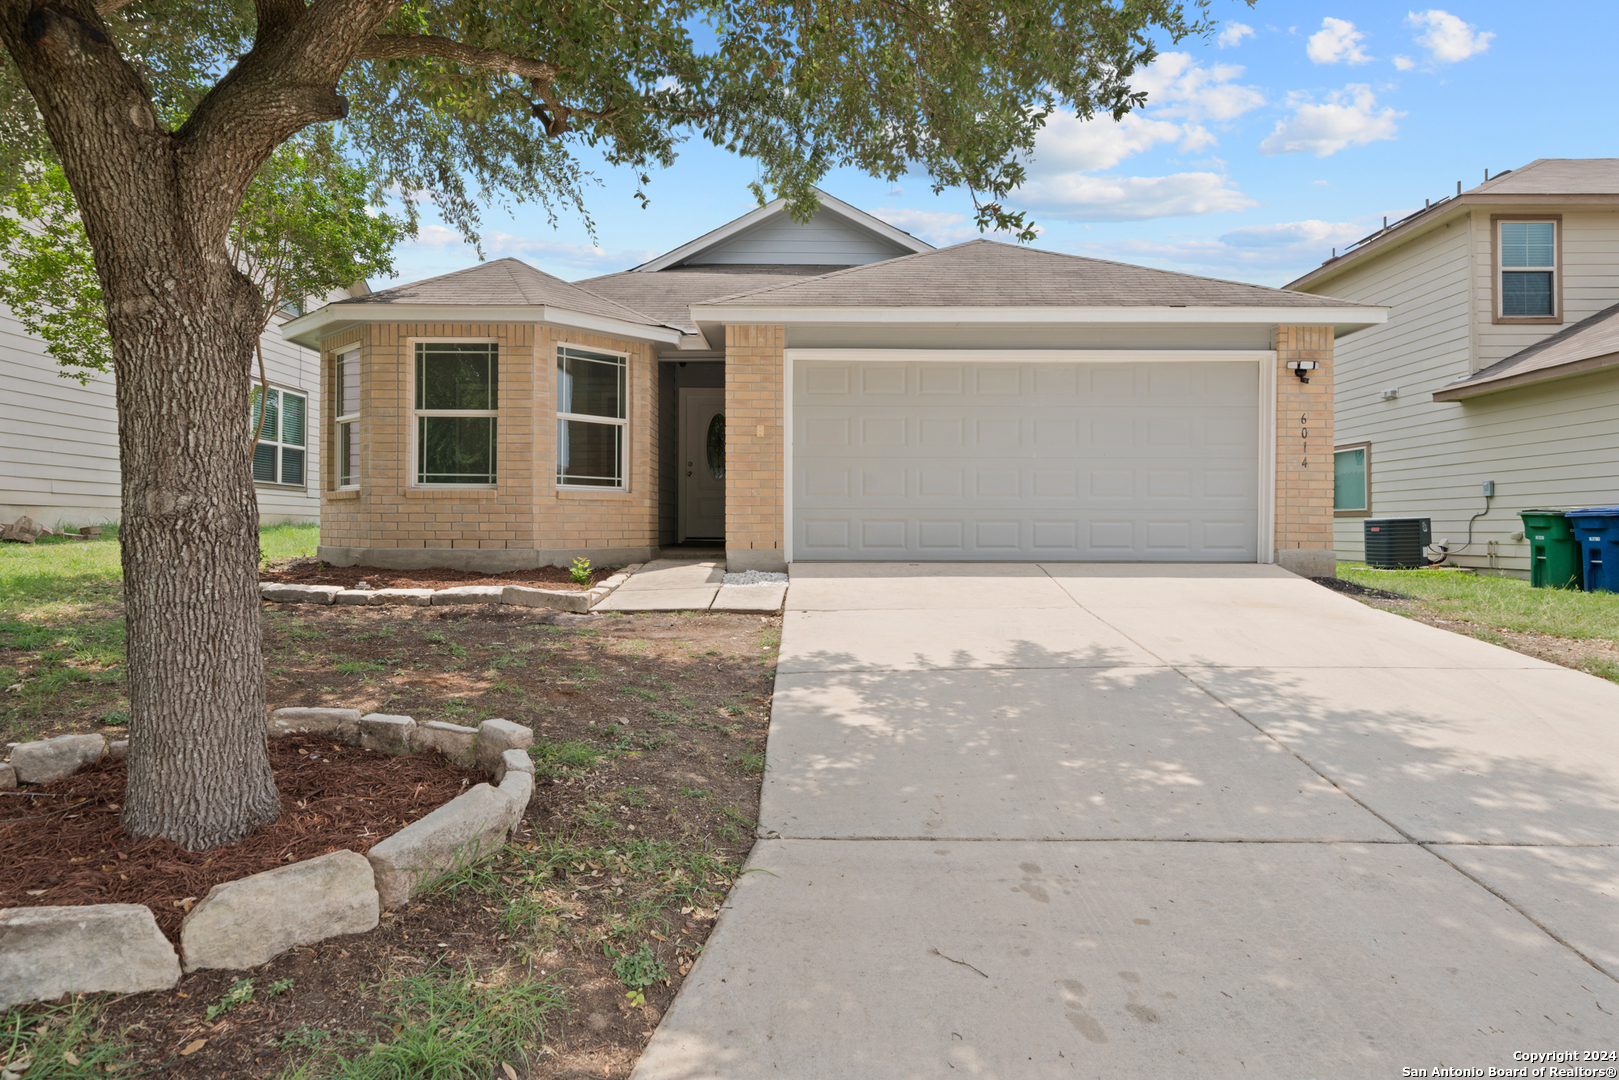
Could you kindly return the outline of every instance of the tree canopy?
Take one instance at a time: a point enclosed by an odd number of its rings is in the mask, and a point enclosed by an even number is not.
[[[800,216],[814,211],[810,188],[832,168],[853,167],[889,181],[922,170],[938,189],[964,185],[978,198],[980,226],[1027,234],[1027,221],[1003,207],[1046,116],[1055,108],[1119,117],[1143,100],[1128,78],[1156,56],[1153,39],[1207,32],[1207,0],[974,0],[938,5],[889,0],[565,0],[512,0],[493,5],[465,0],[314,0],[307,13],[328,9],[381,20],[361,37],[337,80],[341,129],[376,202],[398,192],[425,193],[448,222],[475,241],[482,207],[504,197],[588,216],[578,147],[596,147],[609,165],[633,169],[646,185],[649,171],[672,163],[684,138],[699,137],[758,162],[757,198],[779,192]],[[103,0],[96,6],[112,38],[146,85],[157,119],[185,132],[185,121],[267,44],[275,24],[295,22],[307,11],[301,0],[193,4],[172,0]],[[18,165],[48,152],[49,143],[13,64],[0,78],[0,113],[6,132],[0,187],[16,177]]]

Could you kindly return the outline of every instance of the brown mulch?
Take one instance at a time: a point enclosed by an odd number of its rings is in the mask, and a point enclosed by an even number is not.
[[[364,581],[371,589],[396,588],[441,588],[454,586],[523,584],[558,591],[583,591],[615,573],[617,568],[605,567],[591,569],[590,585],[575,584],[568,568],[552,566],[490,574],[442,567],[412,570],[388,570],[372,567],[332,567],[310,557],[273,563],[260,574],[260,581],[282,584],[329,585],[351,588]]]
[[[1358,598],[1401,600],[1410,599],[1406,595],[1385,590],[1369,588],[1348,580],[1332,577],[1313,577],[1309,579],[1326,588]]]
[[[236,844],[194,854],[164,839],[135,839],[123,830],[119,816],[125,787],[126,762],[108,759],[78,774],[42,786],[28,795],[7,795],[0,803],[0,907],[134,903],[151,906],[161,930],[176,942],[189,898],[201,899],[213,885],[345,848],[360,853],[447,802],[469,786],[488,779],[484,772],[455,766],[437,752],[395,756],[333,743],[318,736],[294,735],[270,741],[270,758],[284,809],[279,819]]]

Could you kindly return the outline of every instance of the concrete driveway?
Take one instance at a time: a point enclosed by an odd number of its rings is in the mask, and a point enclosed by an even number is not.
[[[793,567],[774,702],[758,843],[708,945],[635,1071],[636,1080],[712,1077],[1394,1077],[1404,1069],[1518,1067],[1515,1052],[1619,1050],[1619,685],[1365,607],[1276,568],[1258,566],[803,564]]]

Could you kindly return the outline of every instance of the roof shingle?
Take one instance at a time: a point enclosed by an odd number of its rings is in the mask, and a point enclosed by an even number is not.
[[[1615,304],[1566,328],[1551,336],[1475,373],[1468,378],[1439,388],[1442,393],[1510,381],[1516,383],[1526,381],[1523,377],[1588,360],[1619,354],[1619,304]]]
[[[843,265],[826,266],[793,264],[717,264],[697,266],[685,266],[653,272],[629,271],[584,280],[576,284],[593,292],[638,310],[666,325],[680,328],[689,334],[699,333],[690,315],[690,305],[734,294],[802,280],[846,269]]]
[[[977,239],[959,245],[852,268],[801,281],[774,285],[710,301],[716,305],[790,307],[1045,307],[1049,306],[1146,307],[1357,307],[1352,302],[1238,282],[1227,281]]]
[[[346,300],[338,301],[337,305],[415,304],[427,305],[548,306],[579,313],[645,325],[663,325],[660,321],[617,301],[545,273],[514,258],[503,258],[448,274],[402,285]]]

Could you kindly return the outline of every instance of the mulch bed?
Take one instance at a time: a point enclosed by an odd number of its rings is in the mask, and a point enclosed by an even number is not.
[[[1405,600],[1410,598],[1402,594],[1363,586],[1351,581],[1334,577],[1312,577],[1311,580],[1331,590],[1359,598],[1394,600]]]
[[[590,585],[579,585],[573,581],[568,568],[552,566],[490,574],[439,567],[415,570],[388,570],[372,567],[332,567],[312,558],[300,558],[273,564],[259,575],[261,581],[281,584],[332,585],[351,588],[364,581],[371,589],[396,588],[439,588],[470,585],[501,585],[520,584],[560,591],[582,591],[599,583],[616,572],[616,568],[604,567],[591,569]]]
[[[39,787],[27,795],[9,794],[0,800],[0,907],[134,903],[151,906],[160,929],[176,943],[189,898],[200,899],[214,885],[345,848],[360,853],[489,777],[481,771],[456,766],[436,752],[398,756],[336,744],[319,736],[295,735],[270,740],[270,758],[284,809],[278,820],[236,844],[194,854],[161,838],[135,839],[123,830],[119,814],[125,791],[126,762],[108,759],[80,773]]]

